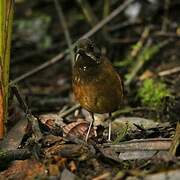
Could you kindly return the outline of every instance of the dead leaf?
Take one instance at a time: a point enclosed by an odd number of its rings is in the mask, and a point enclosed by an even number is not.
[[[48,167],[49,174],[52,176],[57,176],[57,178],[60,174],[59,167],[55,164],[50,164]]]
[[[54,113],[55,114],[51,113],[49,114],[44,114],[39,116],[39,120],[40,120],[42,124],[46,125],[49,129],[53,129],[57,126],[62,127],[66,125],[63,123],[63,120],[58,114]]]
[[[100,150],[104,155],[105,156],[116,161],[120,162],[126,160],[143,159],[147,159],[152,157],[156,155],[157,156],[159,157],[170,154],[168,152],[171,144],[171,140],[169,139],[161,138],[157,139],[159,138],[155,139],[145,139],[135,140],[124,142],[114,145],[115,144],[104,145],[104,149],[102,146],[100,149]]]
[[[84,139],[87,133],[89,127],[89,123],[86,121],[79,119],[81,120],[76,121],[78,122],[73,122],[67,125],[63,128],[64,134],[64,136],[68,136],[69,135],[78,137]],[[90,135],[89,133],[89,138],[93,137],[93,135],[94,137],[96,133],[94,128],[91,128]]]
[[[23,118],[17,122],[15,126],[11,128],[7,135],[5,136],[3,140],[0,144],[0,147],[7,150],[13,150],[17,148],[19,147],[17,146],[19,146],[26,131],[27,123],[28,125],[27,119]]]
[[[149,78],[153,77],[155,75],[152,71],[148,70],[146,70],[139,78],[140,81],[142,81]]]
[[[9,179],[15,179],[24,180],[22,179],[31,180],[31,179],[33,180],[34,178],[39,176],[40,177],[46,176],[46,169],[44,165],[39,162],[35,160],[23,160],[25,161],[20,160],[18,161],[14,161],[7,169],[0,173],[0,178]]]
[[[135,124],[141,126],[145,129],[154,128],[159,126],[159,123],[154,121],[150,119],[148,119],[137,117],[123,117],[115,119],[112,123],[112,131],[116,131],[116,132],[120,130],[120,129],[128,126],[128,131],[133,131],[137,130],[137,127],[133,125]]]
[[[161,172],[154,174],[148,175],[142,178],[145,180],[169,180],[167,179],[172,180],[179,180],[180,178],[180,169],[175,169],[177,170],[173,170]]]
[[[75,162],[76,161],[71,161],[68,165],[71,172],[75,173],[77,170],[77,166]]]

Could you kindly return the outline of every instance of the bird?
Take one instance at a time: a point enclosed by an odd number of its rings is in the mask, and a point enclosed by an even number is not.
[[[109,122],[108,141],[111,141],[111,117],[113,112],[121,107],[123,103],[124,93],[123,82],[120,76],[116,71],[113,66],[111,62],[107,57],[102,54],[100,50],[93,41],[87,38],[83,38],[78,40],[74,48],[74,63],[72,75],[72,86],[74,95],[76,100],[80,103],[81,107],[87,110],[91,114],[92,118],[85,139],[86,143],[88,141],[88,137],[94,121],[94,113],[102,114],[107,113],[109,114]]]

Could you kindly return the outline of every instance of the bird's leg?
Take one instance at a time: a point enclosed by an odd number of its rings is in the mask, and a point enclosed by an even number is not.
[[[94,122],[94,113],[91,113],[92,118],[89,126],[88,129],[85,140],[87,143],[88,139],[90,132],[92,126]]]
[[[109,120],[108,124],[109,123],[108,136],[108,140],[110,143],[111,139],[111,118],[112,114],[110,113],[109,112],[109,117],[108,122]]]

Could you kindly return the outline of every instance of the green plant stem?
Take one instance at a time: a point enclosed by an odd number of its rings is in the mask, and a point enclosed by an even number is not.
[[[85,17],[90,25],[93,27],[96,23],[97,24],[98,21],[93,11],[92,10],[92,9],[87,0],[76,0],[76,1],[79,5],[81,8],[85,16]]]
[[[107,17],[110,11],[110,0],[104,0],[103,14],[103,19],[104,17],[105,19],[106,15]]]
[[[1,81],[0,88],[0,100],[1,98],[0,107],[0,139],[3,138],[4,132],[4,123],[6,119],[7,115],[8,98],[9,80],[9,74],[10,58],[11,40],[12,24],[13,20],[13,16],[14,8],[13,10],[14,5],[14,1],[12,0],[1,0],[0,3],[0,71],[0,83]]]
[[[166,40],[157,44],[158,45],[153,45],[152,47],[151,42],[152,41],[147,41],[147,43],[146,43],[144,48],[140,54],[138,55],[136,64],[135,65],[129,74],[127,80],[125,81],[125,85],[129,85],[133,80],[136,76],[139,71],[147,61],[151,60],[153,56],[159,52],[159,50],[165,46],[173,40],[170,39],[168,40]]]

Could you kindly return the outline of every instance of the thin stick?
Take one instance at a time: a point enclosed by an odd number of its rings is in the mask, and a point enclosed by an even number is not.
[[[142,57],[142,55],[138,55],[140,56],[138,57],[137,62],[129,74],[128,78],[125,82],[124,84],[128,86],[130,83],[131,85],[131,83],[136,76],[139,71],[143,66],[145,62],[145,61]],[[150,41],[146,41],[148,42],[146,43],[143,51],[144,51],[149,48],[152,42],[149,40]],[[143,54],[143,52],[141,53]]]
[[[103,26],[109,22],[114,18],[125,9],[135,0],[126,0],[126,1],[111,13],[111,14],[101,21],[88,32],[83,35],[82,38],[87,38],[91,36],[101,29]]]
[[[180,72],[180,66],[170,69],[162,71],[157,74],[160,76],[165,76],[169,75]]]
[[[71,64],[73,68],[74,60],[74,55],[72,46],[72,42],[68,28],[66,22],[63,11],[62,12],[62,8],[59,2],[57,1],[59,0],[54,0],[55,6],[56,9],[58,14],[59,20],[62,26],[64,33],[67,43],[70,53],[71,57]]]
[[[62,119],[63,118],[70,114],[81,107],[80,104],[76,104],[78,105],[75,105],[72,107],[68,109],[63,112],[60,112],[59,115]]]
[[[89,3],[87,0],[76,0],[76,1],[80,6],[84,14],[86,19],[87,19],[88,22],[92,27],[98,23],[98,21]]]
[[[16,97],[20,105],[20,106],[25,113],[30,113],[30,111],[27,105],[21,95],[17,86],[13,86],[11,87],[12,91]]]
[[[152,57],[153,56],[162,48],[172,41],[171,39],[167,40],[165,40],[157,45],[151,47],[151,43],[150,38],[145,45],[144,49],[143,49],[141,54],[137,57],[137,62],[135,66],[134,66],[132,70],[129,74],[129,76],[127,80],[125,81],[125,85],[130,85],[130,84],[136,76],[145,63],[151,59]],[[145,58],[144,56],[143,58],[144,54],[148,51],[152,52],[150,54],[150,55]]]
[[[150,27],[148,26],[144,28],[144,31],[143,31],[141,36],[139,40],[136,44],[136,48],[134,48],[130,54],[131,58],[135,58],[142,48],[146,40],[149,36],[150,31]]]
[[[9,83],[10,86],[17,83],[17,82],[21,82],[20,81],[25,79],[26,78],[31,76],[32,75],[33,75],[42,70],[53,64],[54,64],[63,58],[67,52],[67,50],[63,53],[61,53],[54,57],[48,61],[42,64],[36,68],[31,70],[15,79]]]
[[[170,0],[165,0],[164,7],[164,13],[162,26],[161,30],[162,32],[166,32],[168,27],[168,17],[170,4]]]
[[[20,104],[21,107],[26,115],[26,117],[31,124],[32,124],[32,128],[33,134],[35,138],[35,142],[38,142],[42,137],[42,133],[41,133],[39,125],[38,120],[35,116],[31,114],[31,111],[24,100],[24,99],[21,94],[19,90],[18,90],[16,86],[12,86],[14,87],[12,89],[15,94],[15,95],[17,99]]]
[[[97,25],[99,20],[98,19],[96,16],[96,15],[92,9],[92,8],[88,1],[86,0],[76,0],[76,1],[80,6],[86,19],[89,24],[93,27]],[[110,39],[106,29],[106,27],[102,28],[102,30],[100,34],[99,32],[100,37],[99,35],[98,38],[103,39],[107,41],[109,41],[109,39]]]

